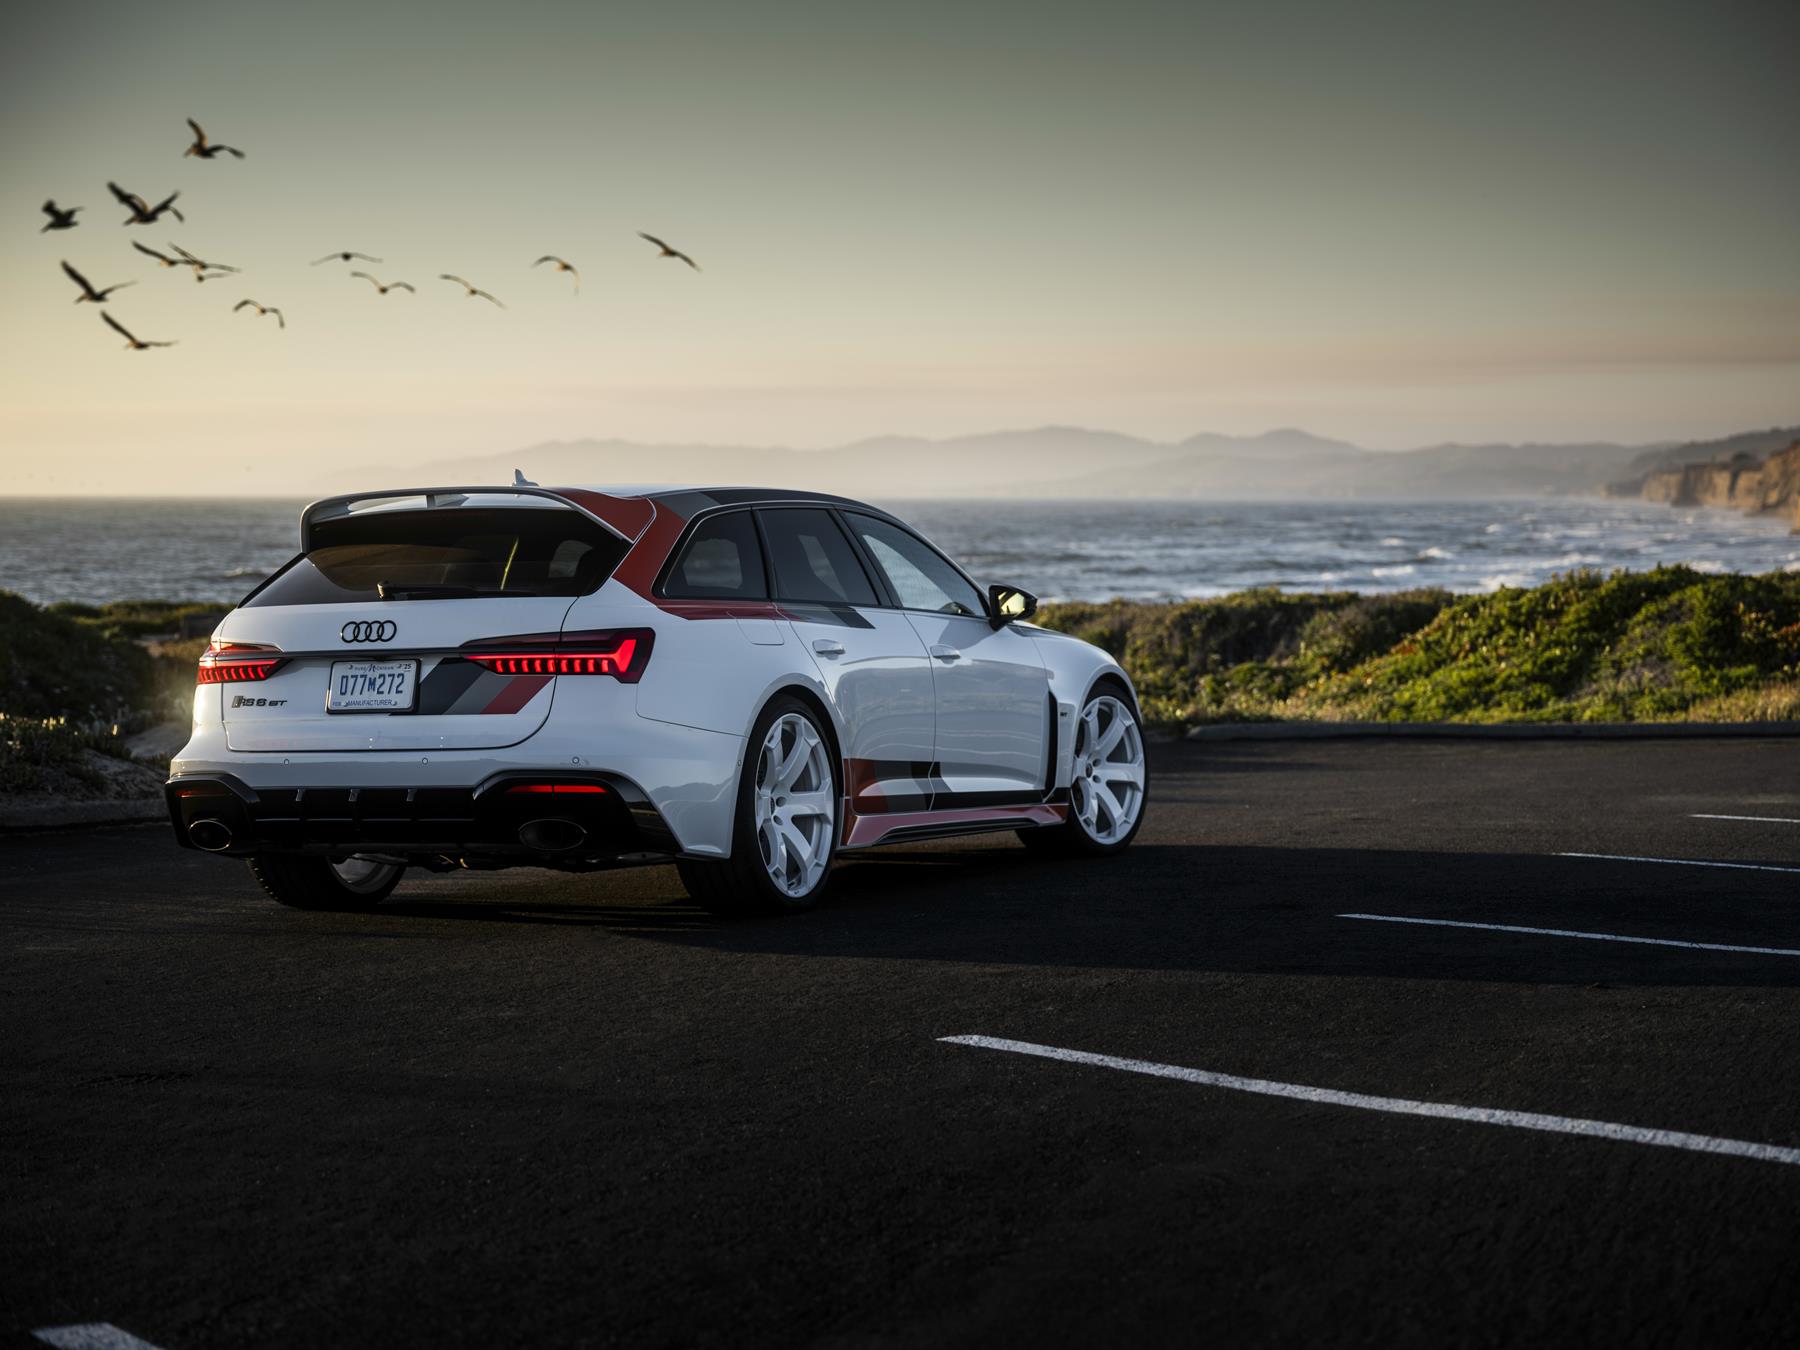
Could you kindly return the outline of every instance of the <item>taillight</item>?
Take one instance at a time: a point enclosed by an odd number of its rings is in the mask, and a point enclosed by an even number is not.
[[[525,783],[509,786],[506,790],[509,795],[585,795],[604,794],[607,790],[605,786],[597,784],[571,783]]]
[[[647,665],[654,640],[653,629],[631,629],[486,639],[462,648],[460,655],[492,672],[507,675],[606,675],[625,683],[637,683]]]
[[[286,658],[268,653],[278,653],[278,648],[259,644],[221,643],[214,641],[199,658],[196,683],[202,685],[232,682],[265,680],[285,663]]]

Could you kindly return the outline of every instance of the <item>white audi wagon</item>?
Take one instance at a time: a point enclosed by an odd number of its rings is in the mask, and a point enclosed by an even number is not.
[[[365,908],[380,901],[409,866],[433,871],[528,866],[584,871],[672,860],[696,900],[725,912],[801,910],[819,901],[836,854],[904,840],[1012,830],[1033,850],[1100,857],[1125,849],[1143,822],[1147,785],[1144,739],[1130,679],[1105,651],[1029,623],[1037,601],[1015,585],[982,586],[891,513],[836,496],[764,489],[544,488],[521,481],[510,486],[411,489],[328,498],[303,511],[299,552],[223,618],[198,666],[191,740],[174,760],[165,792],[181,845],[243,859],[274,900],[305,909]]]

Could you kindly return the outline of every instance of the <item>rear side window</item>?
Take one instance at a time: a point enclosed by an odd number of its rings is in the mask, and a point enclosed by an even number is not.
[[[629,548],[625,541],[574,511],[523,508],[371,512],[315,523],[312,548],[245,600],[245,606],[324,604],[378,600],[412,600],[523,596],[577,596],[594,590],[608,577]]]
[[[668,598],[768,599],[768,590],[761,549],[750,513],[737,511],[707,518],[697,526],[667,576],[661,593]]]
[[[793,601],[874,606],[877,602],[875,592],[850,544],[830,512],[821,509],[793,508],[758,512],[768,547],[776,599]]]

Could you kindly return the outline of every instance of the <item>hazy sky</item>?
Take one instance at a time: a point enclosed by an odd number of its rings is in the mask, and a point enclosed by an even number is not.
[[[258,3],[63,3],[10,10],[0,70],[0,256],[0,491],[255,490],[271,465],[403,464],[581,436],[822,446],[884,432],[939,435],[1057,421],[1164,438],[1292,425],[1390,447],[1453,439],[1649,439],[1709,434],[1800,419],[1800,4],[1682,3],[1050,3]],[[98,285],[137,280],[106,307],[141,337],[181,340],[177,348],[130,354],[56,267],[66,257]],[[180,187],[188,221],[122,229],[106,180],[154,198]],[[242,266],[242,277],[200,285],[129,250],[133,239]],[[376,274],[420,287],[386,296],[311,258],[340,247],[381,255]],[[189,114],[250,158],[183,159]],[[78,230],[40,234],[44,198],[85,207]],[[530,261],[549,251],[582,267],[582,295]],[[658,260],[637,229],[667,236],[706,269]],[[246,295],[285,309],[290,328],[229,309]],[[435,277],[465,275],[509,303],[499,311]]]

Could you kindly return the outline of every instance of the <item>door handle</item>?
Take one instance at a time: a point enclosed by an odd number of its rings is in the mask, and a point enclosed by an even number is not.
[[[952,662],[960,658],[961,654],[957,648],[944,645],[932,645],[929,649],[932,657],[941,661]]]
[[[843,645],[835,640],[827,638],[818,638],[813,641],[812,647],[815,653],[830,657],[842,656],[845,652]]]

